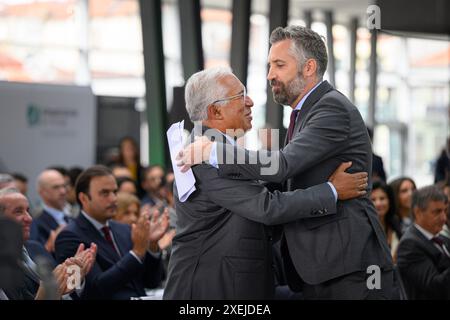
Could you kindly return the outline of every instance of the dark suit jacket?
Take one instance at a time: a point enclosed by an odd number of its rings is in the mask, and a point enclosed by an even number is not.
[[[31,258],[34,262],[38,262],[38,261],[40,257],[45,258],[48,262],[52,269],[54,269],[57,265],[56,261],[53,255],[49,253],[41,243],[37,241],[31,240],[27,240],[29,241],[25,242],[25,246]]]
[[[352,167],[347,171],[351,173],[365,171],[371,178],[372,162],[372,148],[365,124],[357,108],[343,95],[332,87],[328,82],[324,81],[309,95],[297,117],[293,139],[280,151],[272,152],[273,160],[280,168],[274,175],[261,175],[261,168],[265,166],[259,160],[265,151],[254,152],[246,151],[246,157],[257,164],[219,165],[220,176],[238,179],[258,179],[276,183],[287,182],[287,190],[303,189],[326,181],[341,162],[352,161]],[[289,253],[285,250],[284,258],[290,258],[285,264],[289,284],[295,288],[303,282],[314,285],[358,271],[366,272],[368,265],[377,265],[386,270],[393,269],[392,260],[384,233],[379,222],[374,206],[368,196],[355,199],[337,202],[337,215],[295,221],[284,224],[284,233]],[[233,148],[226,147],[227,154],[233,154]],[[224,147],[218,143],[218,152]],[[298,279],[297,273],[303,280]]]
[[[49,237],[51,231],[56,230],[59,226],[58,222],[45,210],[42,210],[42,213],[38,217],[33,219],[31,228],[30,239],[37,241],[44,245],[47,241]]]
[[[273,297],[274,289],[274,276],[272,268],[272,246],[270,233],[264,225],[275,225],[298,219],[309,220],[317,220],[319,216],[334,216],[336,202],[330,187],[324,183],[306,190],[299,190],[290,193],[270,192],[255,180],[239,181],[219,177],[217,169],[207,164],[192,167],[196,182],[196,190],[185,203],[179,201],[176,186],[174,188],[175,205],[178,220],[177,225],[177,233],[173,241],[172,253],[169,264],[168,279],[164,293],[164,299],[269,299]]]
[[[386,183],[386,174],[384,168],[383,162],[381,157],[375,154],[373,154],[372,174],[373,177],[378,177],[383,181]]]
[[[132,248],[131,234],[131,230],[130,226],[112,221],[108,222],[115,241],[121,253],[120,257],[94,226],[81,213],[78,218],[70,222],[68,226],[58,235],[55,245],[55,252],[58,263],[64,261],[65,259],[74,255],[80,243],[84,243],[85,247],[89,247],[92,242],[96,243],[98,247],[96,262],[93,268],[86,278],[86,285],[81,298],[84,299],[129,299],[132,297],[145,296],[145,287],[151,288],[158,286],[161,280],[162,272],[162,265],[160,259],[147,254],[142,264],[129,252]]]
[[[402,238],[398,247],[397,256],[397,263],[407,295],[409,300],[420,299],[450,299],[450,258],[447,257],[413,225],[405,233]],[[450,241],[446,241],[446,246],[450,249]]]

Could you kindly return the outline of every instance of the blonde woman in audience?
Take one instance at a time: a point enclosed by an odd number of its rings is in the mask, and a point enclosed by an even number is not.
[[[116,221],[127,224],[132,224],[137,222],[140,215],[140,202],[138,198],[134,195],[129,193],[123,192],[119,192],[117,195],[117,212],[113,219]]]

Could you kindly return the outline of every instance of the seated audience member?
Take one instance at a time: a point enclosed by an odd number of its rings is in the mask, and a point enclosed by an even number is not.
[[[66,226],[70,218],[67,217],[64,211],[66,203],[66,196],[67,194],[66,183],[62,174],[54,169],[46,169],[38,177],[37,186],[38,184],[38,192],[42,200],[42,210],[38,216],[34,219],[31,234],[31,239],[39,242],[43,244],[50,253],[54,252],[54,242],[58,233]]]
[[[16,185],[13,177],[9,174],[4,173],[0,173],[0,190],[6,188],[16,188]]]
[[[401,239],[398,249],[398,258],[397,263],[407,295],[409,300],[440,299],[450,299],[450,241],[444,237],[439,235],[447,219],[447,211],[448,200],[444,193],[434,186],[429,186],[419,189],[414,193],[412,202],[413,224],[406,232]]]
[[[450,178],[450,135],[447,139],[447,143],[446,145],[439,156],[436,161],[435,172],[435,177],[434,182],[436,183],[441,181],[445,181]]]
[[[415,183],[411,178],[405,177],[400,178],[396,179],[389,183],[394,193],[395,204],[396,208],[396,214],[399,218],[402,235],[411,224],[411,201],[413,192],[417,189]]]
[[[132,227],[111,220],[117,212],[117,184],[111,170],[103,166],[94,166],[87,169],[79,176],[76,186],[77,199],[82,209],[78,218],[72,221],[57,237],[55,247],[57,261],[63,261],[76,252],[78,243],[88,244],[92,242],[98,245],[98,254],[92,271],[86,276],[86,285],[81,297],[83,299],[127,299],[146,295],[145,288],[153,288],[159,286],[162,278],[162,267],[161,260],[158,250],[157,242],[165,232],[169,223],[167,215],[153,215],[150,220],[150,213],[143,213],[137,222]]]
[[[77,265],[81,271],[80,275],[83,282],[86,274],[89,273],[95,260],[97,246],[93,245],[89,249],[84,249],[84,245],[79,245],[73,256],[67,258],[53,270],[53,274],[56,280],[57,292],[53,294],[49,292],[45,292],[45,284],[41,281],[41,277],[36,268],[36,262],[31,258],[26,246],[22,248],[23,254],[23,260],[21,264],[25,275],[23,283],[17,287],[4,290],[7,298],[11,300],[30,300],[35,299],[39,300],[51,296],[54,298],[60,298],[73,292],[74,288],[67,287],[69,283],[68,278],[70,274],[67,269]],[[4,216],[18,223],[22,229],[22,237],[25,244],[29,240],[32,218],[28,211],[29,206],[27,198],[16,189],[10,188],[0,190],[0,216]],[[75,294],[81,294],[82,288]]]
[[[134,183],[133,179],[126,177],[120,177],[116,179],[118,187],[118,192],[129,193],[127,194],[137,195],[137,190],[135,182]]]
[[[146,192],[142,199],[141,198],[142,205],[149,204],[150,206],[161,205],[164,203],[167,205],[166,201],[161,194],[161,190],[165,183],[165,178],[164,170],[161,166],[157,165],[151,165],[144,170],[143,183],[142,185],[145,192]]]
[[[117,195],[117,212],[113,218],[115,221],[131,225],[137,222],[139,218],[140,214],[140,201],[135,195],[123,192],[119,192]]]
[[[122,165],[129,169],[130,173],[131,173],[131,177],[135,182],[139,189],[141,188],[141,178],[143,169],[140,163],[140,155],[139,148],[135,140],[131,137],[125,137],[120,140],[119,146],[119,155],[118,164]],[[139,196],[144,192],[140,189],[138,190]]]
[[[112,173],[115,178],[120,178],[125,177],[132,178],[132,176],[131,172],[126,166],[119,164],[115,164],[111,166]]]
[[[378,217],[385,232],[388,244],[391,250],[391,253],[395,263],[396,257],[396,252],[399,241],[401,234],[400,224],[398,218],[395,213],[395,202],[393,193],[391,187],[387,185],[382,181],[378,180],[373,183],[371,195],[371,199],[377,211]]]
[[[80,208],[76,200],[75,187],[76,180],[83,170],[84,169],[82,169],[78,167],[74,167],[70,169],[69,169],[67,173],[67,174],[69,178],[69,184],[65,187],[67,187],[67,191],[66,200],[67,200],[65,210],[64,210],[68,216],[72,218],[76,218],[79,214]]]
[[[372,180],[375,181],[380,180],[386,183],[387,180],[386,175],[382,158],[378,155],[373,152],[372,153]],[[370,139],[373,145],[373,143],[374,133],[372,128],[367,127],[367,129]]]
[[[27,196],[28,186],[28,179],[23,175],[19,173],[13,173],[12,176],[13,176],[16,188],[24,195]]]
[[[447,208],[447,221],[443,228],[442,232],[441,230],[441,235],[446,237],[450,239],[450,205],[448,205]],[[450,204],[450,176],[449,179],[446,181],[442,183],[441,188],[444,193],[447,197]]]
[[[145,194],[141,199],[141,206],[150,205],[151,207],[156,206],[162,211],[166,208],[168,208],[171,225],[170,224],[171,228],[175,228],[177,222],[177,218],[176,213],[173,207],[173,196],[171,190],[166,189],[166,185],[164,169],[158,165],[151,165],[144,170],[143,181],[142,185],[145,192]]]

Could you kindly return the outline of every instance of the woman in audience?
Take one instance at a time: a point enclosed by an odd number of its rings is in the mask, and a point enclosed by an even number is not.
[[[393,192],[390,186],[386,185],[383,181],[375,181],[372,188],[371,199],[377,211],[379,219],[381,223],[387,239],[387,242],[391,250],[391,253],[395,261],[396,255],[396,251],[401,235],[400,225],[399,220],[395,213],[395,204]]]
[[[411,213],[411,208],[412,196],[413,192],[417,189],[415,183],[411,178],[405,177],[400,178],[396,179],[389,184],[393,190],[396,208],[396,214],[399,218],[401,229],[402,235],[406,230],[412,223],[412,221],[410,217]]]
[[[140,155],[138,146],[134,139],[130,137],[125,137],[120,141],[119,150],[119,164],[120,164],[128,168],[131,173],[132,178],[136,183],[138,190],[139,195],[143,194],[142,193],[141,186],[141,177],[143,169],[140,163]]]
[[[117,212],[113,219],[117,221],[126,224],[130,224],[136,223],[140,215],[140,202],[138,198],[134,195],[127,193],[123,192],[119,192],[117,196]]]
[[[126,177],[118,177],[120,178],[116,178],[116,180],[118,187],[118,192],[121,193],[126,193],[134,195],[138,196],[137,195],[137,191],[136,184],[133,179]]]

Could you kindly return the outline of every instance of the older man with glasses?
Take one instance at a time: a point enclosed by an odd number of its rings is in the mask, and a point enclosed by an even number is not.
[[[303,190],[286,193],[277,192],[271,193],[255,180],[239,181],[219,177],[217,169],[210,164],[200,164],[192,168],[196,181],[196,191],[183,203],[178,198],[177,188],[174,188],[175,203],[178,221],[169,267],[168,278],[163,299],[273,299],[274,289],[274,276],[272,268],[272,232],[266,225],[275,225],[299,219],[315,219],[336,214],[336,199],[349,199],[361,194],[363,187],[367,186],[367,174],[361,173],[351,175],[343,172],[349,164],[341,165],[328,182]],[[187,81],[185,95],[186,107],[191,120],[202,124],[204,133],[227,144],[234,144],[236,139],[251,129],[253,100],[246,95],[245,87],[228,68],[216,68],[202,71],[195,74]]]

